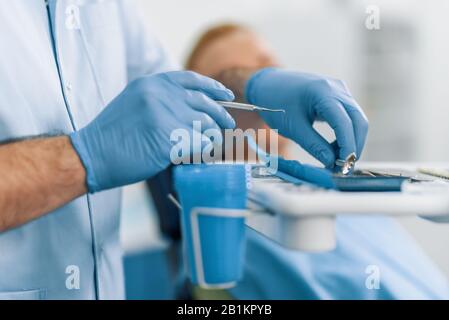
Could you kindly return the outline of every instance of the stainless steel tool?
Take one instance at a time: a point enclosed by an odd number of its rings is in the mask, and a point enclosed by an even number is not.
[[[357,160],[355,153],[351,153],[345,160],[341,159],[337,159],[335,163],[336,167],[338,167],[338,172],[344,175],[348,175],[351,172],[355,165],[355,163]]]
[[[257,106],[250,104],[241,103],[224,101],[216,101],[221,105],[226,108],[243,110],[248,111],[253,111],[274,112],[280,112],[285,113],[285,109],[271,109]]]

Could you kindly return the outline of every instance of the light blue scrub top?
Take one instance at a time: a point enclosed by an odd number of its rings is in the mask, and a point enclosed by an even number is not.
[[[0,14],[0,141],[17,138],[52,133],[69,133],[86,125],[124,88],[128,81],[142,74],[165,71],[172,68],[169,60],[154,37],[146,31],[142,22],[133,10],[135,5],[129,0],[50,0],[54,40],[57,56],[55,60],[45,0],[15,0],[3,2]],[[31,299],[119,299],[124,298],[124,284],[119,236],[119,218],[121,193],[118,189],[81,197],[45,216],[15,229],[0,234],[0,298]],[[79,289],[75,278],[69,276],[77,274],[79,269]]]

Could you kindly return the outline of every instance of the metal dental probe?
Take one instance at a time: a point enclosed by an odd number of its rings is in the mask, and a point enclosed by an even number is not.
[[[265,108],[257,106],[250,104],[241,103],[224,101],[217,101],[219,104],[226,108],[243,110],[248,111],[253,111],[274,112],[280,112],[285,113],[285,109],[273,109]]]

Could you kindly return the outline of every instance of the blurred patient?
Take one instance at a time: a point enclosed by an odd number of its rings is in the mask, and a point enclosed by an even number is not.
[[[421,250],[413,240],[393,218],[380,216],[374,217],[337,217],[336,229],[337,233],[337,248],[331,252],[321,253],[310,253],[288,250],[266,238],[247,227],[247,248],[244,278],[238,286],[229,291],[232,297],[239,299],[449,299],[449,292],[445,277]],[[200,37],[186,63],[188,69],[219,79],[221,71],[235,67],[256,68],[277,65],[278,62],[272,50],[265,41],[248,28],[236,25],[222,25],[210,29]],[[243,129],[252,128],[266,128],[261,118],[255,113],[233,111],[238,127]],[[280,138],[279,153],[286,156],[288,144],[284,138]]]
[[[212,28],[205,33],[198,41],[191,53],[186,63],[186,69],[195,71],[219,80],[221,71],[237,68],[259,69],[265,67],[277,65],[276,58],[270,47],[260,38],[255,35],[251,30],[239,25],[226,24]],[[237,127],[243,130],[252,129],[265,129],[267,133],[265,138],[267,142],[276,137],[276,133],[268,127],[257,113],[237,110],[228,110],[230,114],[234,117],[237,123]],[[288,145],[287,140],[279,135],[278,142],[278,152],[281,154],[286,154]],[[270,152],[269,144],[265,150]]]

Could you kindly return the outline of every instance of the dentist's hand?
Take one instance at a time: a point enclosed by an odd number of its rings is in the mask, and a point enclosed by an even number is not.
[[[174,129],[186,129],[192,137],[193,130],[192,121],[201,121],[201,128],[203,132],[208,129],[232,128],[236,125],[233,119],[215,100],[225,100],[230,101],[234,99],[233,93],[216,81],[192,72],[172,72],[146,76],[136,80],[128,85],[121,94],[114,99],[88,126],[70,135],[72,143],[86,169],[88,192],[95,192],[136,182],[152,176],[169,165],[171,148],[170,135]]]
[[[368,130],[368,123],[367,118],[342,81],[311,74],[290,71],[274,68],[267,68],[255,73],[247,83],[245,92],[247,101],[253,104],[271,108],[284,108],[287,113],[260,113],[264,120],[274,129],[278,129],[279,133],[295,141],[327,167],[333,168],[336,158],[343,159],[354,152],[359,159],[365,143]],[[330,144],[314,130],[313,123],[318,120],[326,121],[334,130],[336,137],[336,144]]]

